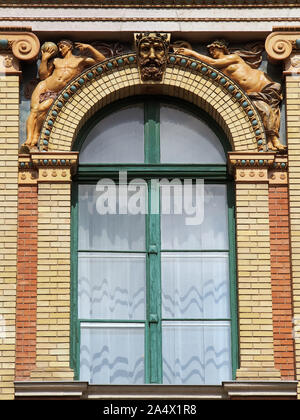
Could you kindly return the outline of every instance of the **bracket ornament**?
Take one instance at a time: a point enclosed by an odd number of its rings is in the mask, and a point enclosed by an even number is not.
[[[287,184],[288,180],[287,172],[288,164],[287,155],[279,155],[273,152],[264,153],[240,152],[228,152],[228,158],[229,170],[235,177],[236,182],[251,182],[258,183],[263,182],[271,184],[281,184],[279,185]]]
[[[78,161],[78,152],[67,152],[45,153],[33,153],[30,155],[19,155],[19,184],[33,184],[43,182],[62,182],[66,183],[71,182],[72,175],[76,173]]]

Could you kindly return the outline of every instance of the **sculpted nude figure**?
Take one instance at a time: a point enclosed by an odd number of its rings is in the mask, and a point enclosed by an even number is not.
[[[53,102],[58,95],[67,84],[71,80],[82,72],[86,68],[106,59],[104,55],[90,45],[81,43],[75,43],[75,47],[81,52],[88,52],[92,57],[82,56],[74,56],[73,51],[74,46],[72,42],[68,40],[63,40],[58,43],[58,50],[63,58],[57,58],[50,60],[57,52],[55,44],[49,42],[45,49],[41,48],[42,56],[39,71],[39,76],[41,80],[38,84],[33,92],[31,99],[31,108],[29,117],[28,117],[26,126],[27,132],[27,138],[24,145],[31,149],[37,145],[42,126],[47,113]]]
[[[280,117],[279,105],[282,99],[281,85],[272,81],[267,74],[260,70],[253,68],[249,65],[237,54],[230,54],[227,48],[226,42],[222,40],[218,40],[207,46],[211,57],[200,54],[190,49],[184,48],[179,48],[175,51],[180,54],[197,58],[219,69],[237,83],[248,95],[258,110],[261,116],[264,125],[268,143],[268,149],[284,151],[286,146],[282,145],[279,139]]]

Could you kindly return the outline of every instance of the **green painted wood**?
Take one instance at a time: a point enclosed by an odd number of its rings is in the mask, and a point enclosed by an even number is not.
[[[146,100],[144,106],[144,136],[145,158],[145,164],[158,164],[160,161],[160,110],[159,106],[156,101]]]
[[[71,303],[72,307],[71,326],[72,335],[71,340],[71,364],[75,371],[75,377],[79,380],[80,322],[103,323],[109,322],[122,323],[134,322],[145,324],[145,383],[162,383],[162,327],[161,304],[161,271],[160,214],[151,214],[150,210],[152,205],[159,207],[159,185],[151,189],[149,180],[164,178],[204,178],[206,183],[228,183],[228,213],[229,235],[229,250],[164,250],[164,252],[229,252],[231,319],[171,319],[179,321],[231,321],[232,343],[232,370],[234,379],[238,363],[236,272],[234,201],[233,186],[226,165],[186,165],[172,164],[160,165],[159,112],[159,102],[148,97],[123,100],[117,105],[110,105],[95,115],[82,129],[74,145],[75,151],[80,149],[89,131],[105,116],[123,106],[144,100],[145,120],[145,164],[123,165],[109,164],[105,165],[89,164],[79,166],[75,181],[87,184],[94,184],[102,177],[108,177],[118,182],[119,172],[126,171],[128,180],[139,177],[148,181],[149,197],[148,201],[149,211],[146,217],[146,316],[146,320],[88,320],[78,319],[77,289],[78,253],[83,252],[111,252],[102,250],[78,250],[78,202],[77,183],[75,183],[72,208],[72,257],[71,266],[72,280]],[[200,118],[204,119],[216,133],[220,139],[225,151],[229,151],[229,143],[217,124],[207,115],[194,106],[180,101],[171,101],[190,110]],[[168,98],[160,98],[165,102],[171,100]]]
[[[232,361],[232,378],[235,379],[239,361],[238,332],[238,319],[237,296],[237,274],[236,265],[237,261],[236,256],[236,229],[235,206],[235,196],[234,183],[229,181],[227,190],[228,206],[228,218],[229,240],[229,246],[230,250],[229,255],[229,265],[230,287],[230,297],[231,319],[231,339]]]
[[[159,183],[149,183],[149,213],[147,217],[147,247],[148,273],[149,301],[147,317],[149,328],[149,361],[150,365],[149,380],[150,383],[162,383],[162,361],[161,338],[161,286],[160,243],[160,214],[151,214],[151,209],[156,208],[159,210]]]

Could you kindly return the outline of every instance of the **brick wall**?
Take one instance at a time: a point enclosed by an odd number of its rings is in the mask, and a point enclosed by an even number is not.
[[[15,369],[15,344],[16,290],[17,242],[17,216],[18,194],[18,157],[19,135],[19,76],[8,75],[0,77],[0,399],[4,399],[13,398],[14,392],[13,384]]]
[[[31,373],[31,378],[36,380],[40,379],[47,380],[61,379],[62,380],[73,379],[73,372],[69,369],[70,359],[70,205],[70,183],[45,183],[39,183],[38,190],[38,250],[37,273],[37,326],[36,349],[36,368]]]
[[[299,332],[300,312],[300,193],[299,195],[300,187],[300,76],[286,76],[286,121],[288,144],[289,170],[289,192],[290,214],[291,253],[292,271],[293,309],[293,314],[298,326],[294,342],[295,348],[296,380],[300,381],[300,336]],[[300,386],[298,392],[298,397],[300,394]]]
[[[271,273],[272,283],[273,317],[274,347],[275,365],[281,372],[282,379],[291,380],[295,378],[294,346],[293,333],[292,287],[291,280],[290,246],[288,190],[288,186],[270,186],[269,190],[270,228]]]
[[[236,184],[236,219],[237,231],[238,293],[240,349],[240,368],[237,373],[237,379],[273,380],[280,379],[280,373],[275,367],[274,358],[272,310],[271,275],[270,246],[269,213],[268,183],[241,183]]]
[[[24,380],[29,379],[31,370],[35,367],[36,351],[36,310],[37,250],[37,184],[33,185],[19,185],[18,225],[18,263],[16,313],[16,380]]]

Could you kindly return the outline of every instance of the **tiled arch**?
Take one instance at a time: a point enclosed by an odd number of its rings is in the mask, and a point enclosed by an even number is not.
[[[221,127],[229,139],[233,151],[257,152],[266,150],[266,142],[265,135],[261,120],[255,108],[242,90],[231,80],[219,71],[195,59],[189,59],[180,55],[170,54],[163,82],[159,83],[141,83],[135,54],[128,54],[107,60],[89,69],[70,82],[55,101],[49,112],[44,124],[40,140],[40,150],[47,151],[71,151],[73,144],[80,129],[87,120],[97,111],[108,104],[126,97],[142,94],[156,94],[172,96],[183,99],[194,104],[208,113]]]

